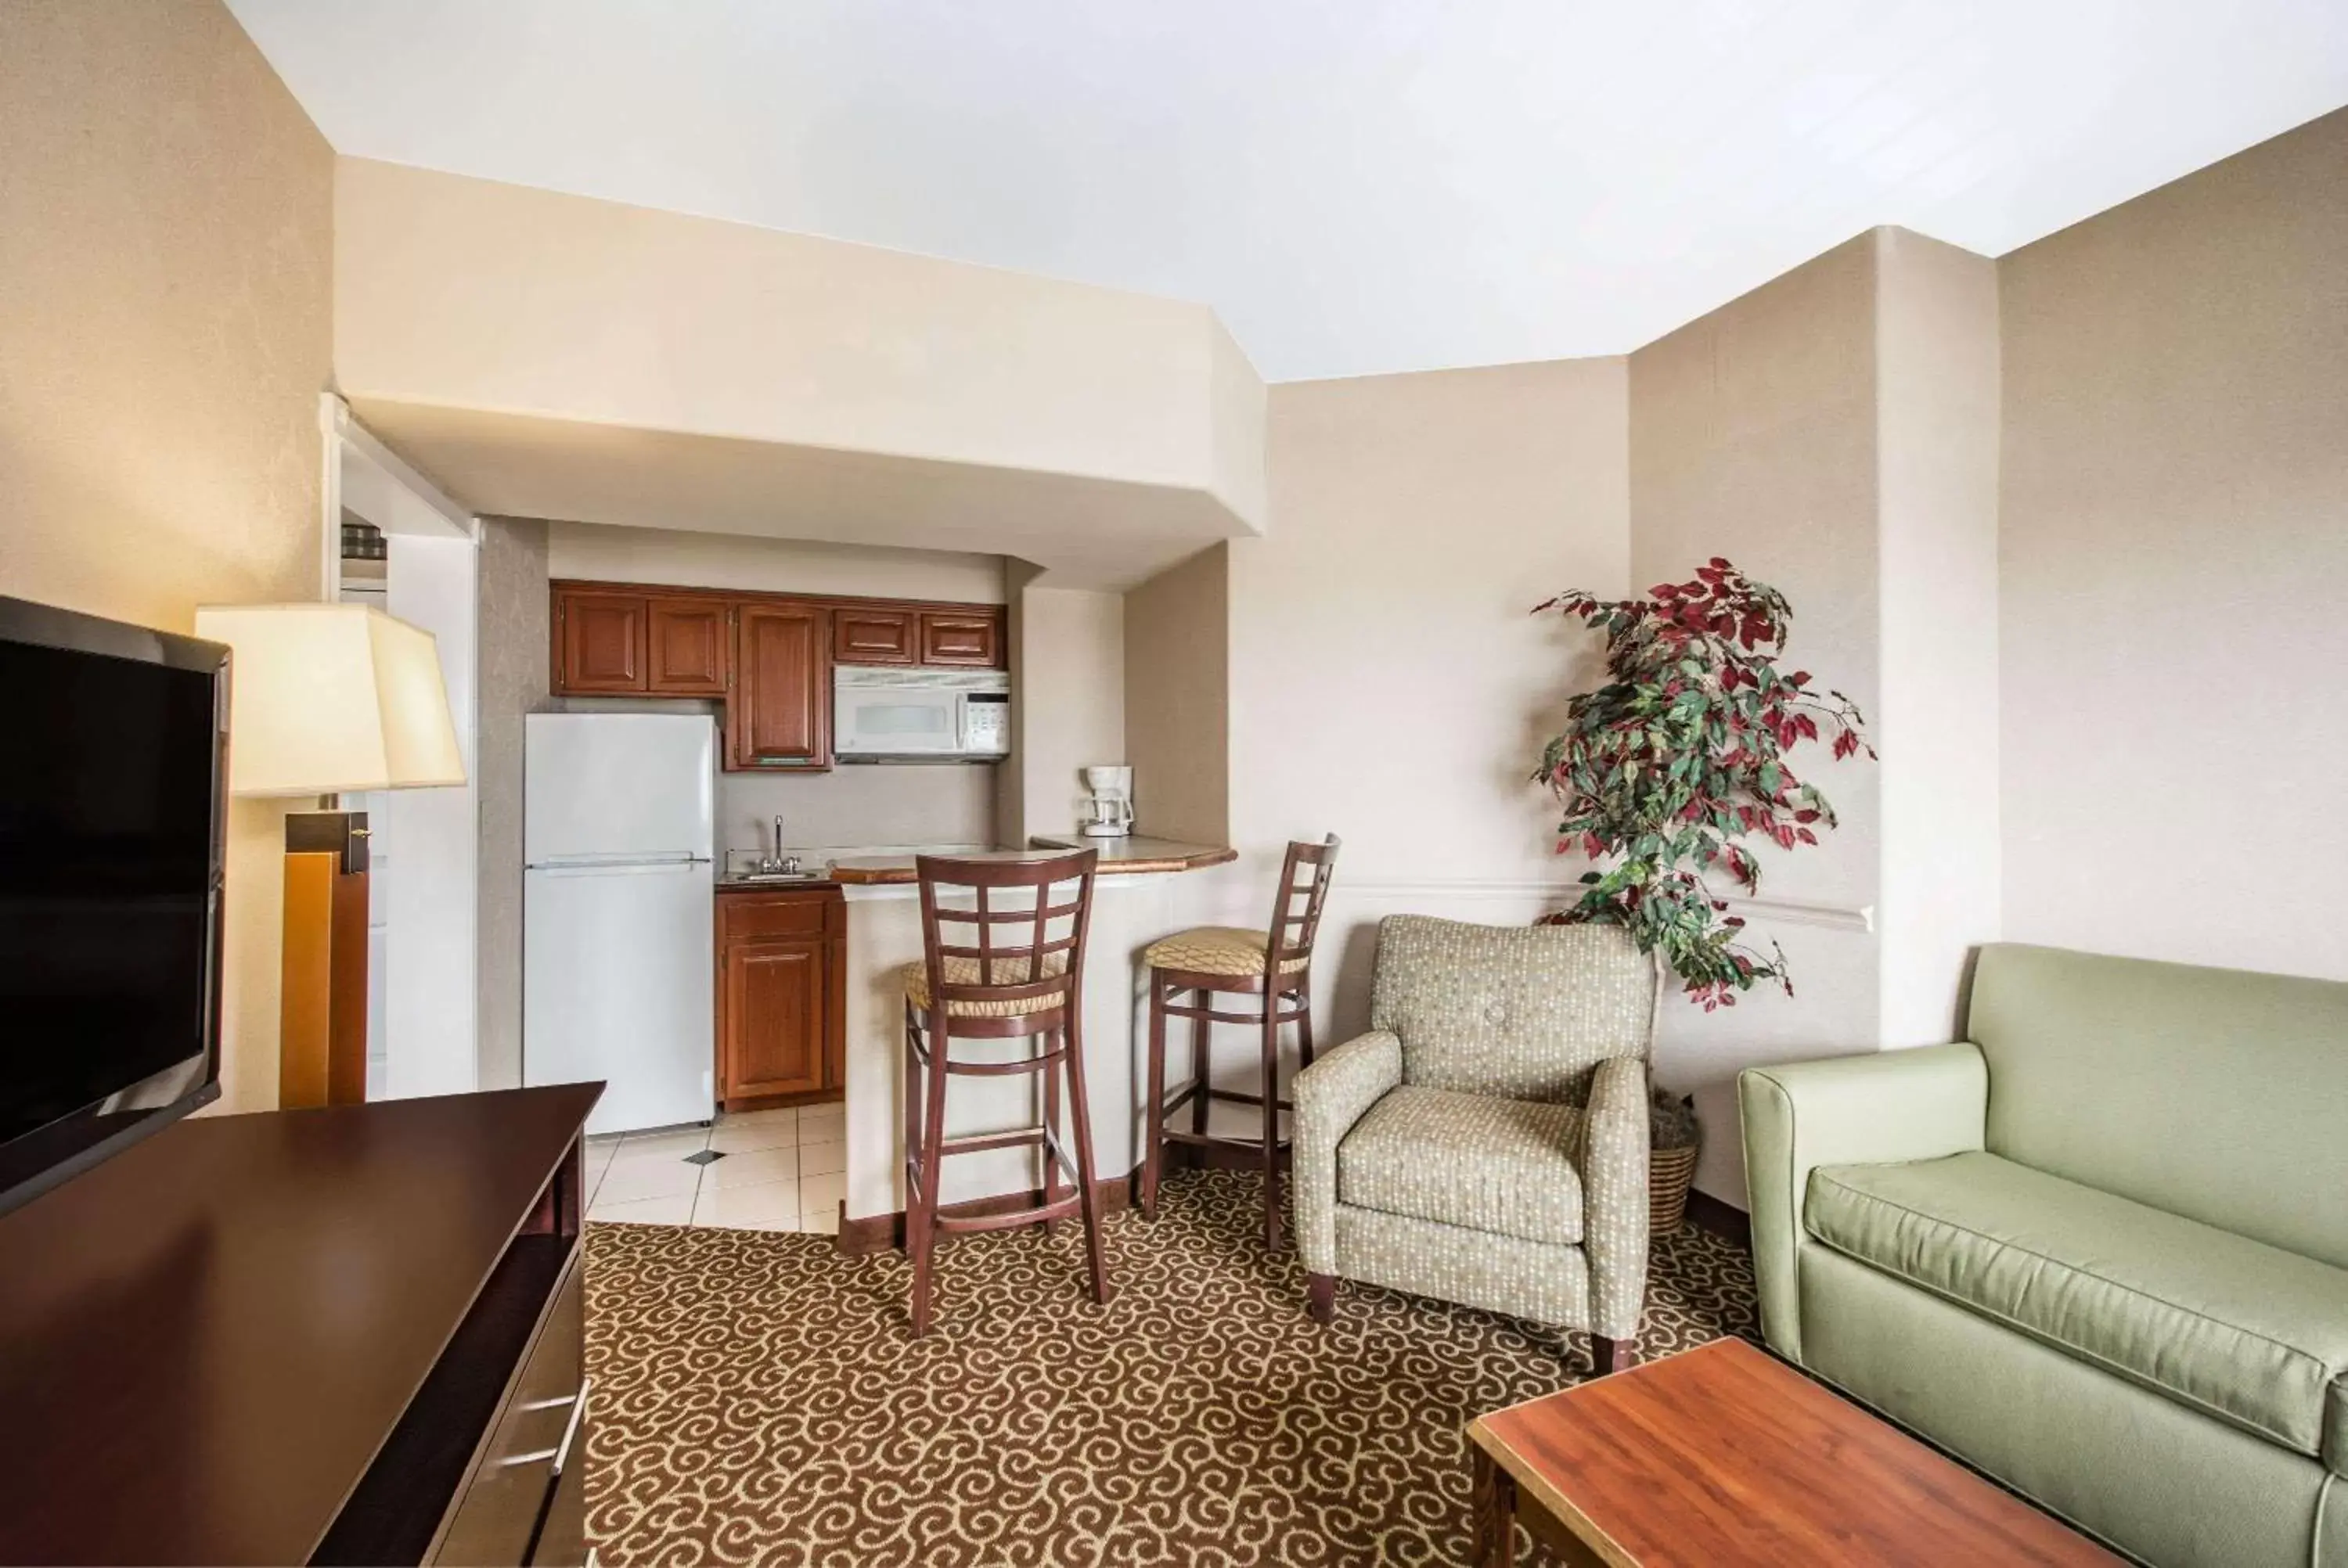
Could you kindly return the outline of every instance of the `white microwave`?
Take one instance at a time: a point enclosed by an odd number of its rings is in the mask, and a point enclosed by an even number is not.
[[[1010,752],[1010,696],[1008,673],[999,671],[953,671],[841,665],[834,671],[833,753],[840,762],[995,761]]]

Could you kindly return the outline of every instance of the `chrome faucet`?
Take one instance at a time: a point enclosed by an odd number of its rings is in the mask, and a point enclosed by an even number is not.
[[[757,874],[764,876],[788,876],[799,874],[801,867],[799,857],[784,854],[783,817],[778,815],[773,818],[771,854],[761,856],[757,863]]]

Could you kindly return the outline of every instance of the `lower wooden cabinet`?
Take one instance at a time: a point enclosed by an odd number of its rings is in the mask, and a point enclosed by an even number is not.
[[[720,892],[717,898],[717,1084],[722,1107],[736,1111],[793,1097],[816,1097],[844,1085],[845,1003],[845,902],[837,887],[738,889]]]

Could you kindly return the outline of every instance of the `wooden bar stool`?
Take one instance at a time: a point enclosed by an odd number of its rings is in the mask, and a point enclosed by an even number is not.
[[[1260,1146],[1250,1163],[1260,1163],[1264,1174],[1264,1235],[1268,1250],[1279,1242],[1279,1167],[1289,1153],[1279,1135],[1278,1112],[1293,1106],[1277,1097],[1280,1026],[1296,1023],[1302,1065],[1313,1061],[1310,968],[1314,938],[1340,843],[1334,834],[1323,843],[1291,842],[1287,846],[1268,933],[1232,927],[1198,927],[1163,938],[1146,948],[1142,958],[1149,971],[1148,1103],[1141,1203],[1146,1217],[1154,1220],[1166,1141],[1200,1149],[1201,1158],[1235,1153],[1245,1145],[1210,1137],[1208,1113],[1212,1100],[1259,1105],[1262,1111]],[[1262,1093],[1250,1094],[1212,1086],[1209,1043],[1214,1021],[1255,1026],[1261,1030]],[[1169,1102],[1165,1087],[1167,1020],[1170,1016],[1192,1020],[1192,1081]],[[1261,996],[1260,1012],[1216,1010],[1213,999],[1220,993]],[[1168,1130],[1165,1120],[1187,1102],[1191,1110],[1189,1131]],[[1195,999],[1185,1005],[1175,999],[1187,990]]]
[[[933,1256],[937,1235],[998,1230],[1041,1222],[1052,1229],[1070,1213],[1082,1212],[1094,1299],[1105,1306],[1110,1295],[1101,1247],[1081,1030],[1082,980],[1097,851],[1086,850],[1046,859],[1008,860],[917,856],[925,959],[904,968],[906,1063],[904,1099],[907,1194],[906,1243],[914,1271],[911,1313],[913,1336],[925,1336],[931,1324]],[[940,1169],[946,1157],[1030,1144],[1041,1152],[1042,1189],[1038,1204],[1010,1214],[953,1216],[939,1213]],[[997,1076],[1036,1073],[1042,1080],[1042,1118],[1036,1126],[953,1139],[943,1135],[947,1083],[952,1076]],[[1007,1038],[1043,1041],[1035,1053],[1004,1061],[954,1061],[952,1040]],[[1066,1081],[1076,1146],[1072,1158],[1059,1128],[1061,1078]],[[941,890],[971,891],[974,907],[942,904]],[[947,939],[947,927],[975,927],[975,936]],[[1059,1190],[1064,1173],[1076,1184],[1071,1194]]]

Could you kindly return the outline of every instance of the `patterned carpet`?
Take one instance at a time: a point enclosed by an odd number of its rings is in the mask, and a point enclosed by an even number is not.
[[[1587,1337],[1347,1284],[1333,1328],[1309,1323],[1293,1250],[1264,1255],[1255,1177],[1240,1171],[1174,1175],[1154,1225],[1128,1211],[1104,1227],[1116,1296],[1105,1310],[1081,1294],[1078,1230],[981,1235],[941,1249],[939,1328],[917,1344],[906,1333],[907,1265],[895,1254],[844,1260],[819,1235],[606,1225],[589,1227],[588,1365],[594,1386],[588,1525],[602,1563],[840,1565],[1453,1563],[1468,1553],[1468,1472],[1461,1428],[1476,1413],[1552,1390],[1587,1375]],[[1650,1355],[1754,1330],[1753,1277],[1746,1253],[1693,1227],[1657,1244],[1642,1338]]]

